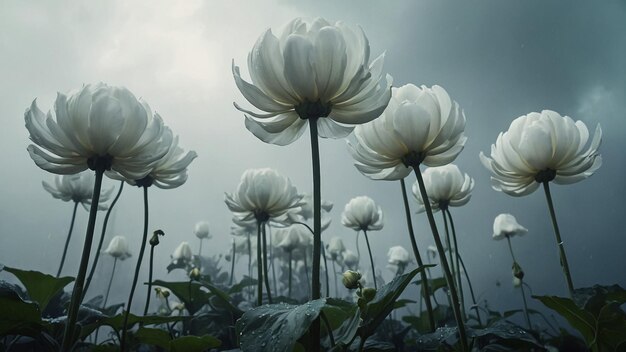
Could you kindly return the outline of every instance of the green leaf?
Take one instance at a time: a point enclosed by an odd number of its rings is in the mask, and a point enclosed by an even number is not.
[[[222,300],[226,305],[229,311],[234,315],[234,319],[239,319],[243,315],[243,311],[233,304],[230,296],[226,293],[214,285],[206,281],[202,280],[200,284],[208,289],[213,294]]]
[[[626,314],[620,307],[620,302],[610,302],[603,307],[599,313],[597,321],[597,336],[596,341],[599,346],[599,350],[604,351],[617,351],[620,345],[623,347],[622,351],[626,349]]]
[[[162,324],[181,321],[190,318],[186,316],[137,316],[131,313],[129,314],[127,328],[129,329],[136,324],[141,323],[145,325],[149,325]],[[124,312],[119,314],[112,317],[106,317],[93,324],[89,324],[82,328],[81,335],[83,338],[89,335],[97,328],[101,326],[109,326],[118,332],[123,328]]]
[[[57,293],[75,279],[71,277],[65,277],[57,278],[53,276],[36,271],[26,271],[5,266],[3,270],[11,273],[18,278],[25,288],[31,300],[32,300],[38,303],[41,311],[45,310],[49,302]]]
[[[244,276],[244,278],[238,283],[232,286],[228,291],[228,293],[232,295],[233,294],[241,292],[245,287],[247,287],[257,285],[258,281],[255,279],[251,278],[248,276]]]
[[[172,282],[168,282],[160,280],[156,280],[151,283],[155,286],[159,286],[167,288],[185,304],[185,307],[192,316],[205,305],[206,305],[212,295],[202,289],[203,286],[199,283],[194,281]]]
[[[16,286],[0,281],[0,336],[4,336],[12,334],[28,336],[37,336],[43,328],[43,323],[41,319],[41,312],[38,304],[30,301],[23,300],[20,296]]]
[[[447,287],[447,283],[445,278],[443,277],[438,277],[440,278],[429,279],[427,280],[429,287],[430,294],[431,296],[435,294],[438,290]],[[421,293],[423,297],[424,295],[424,287],[425,286],[421,285],[421,280],[418,280],[413,283],[421,286]],[[430,265],[433,266],[435,265]]]
[[[573,327],[580,332],[588,343],[594,340],[595,336],[595,326],[596,320],[592,314],[584,310],[575,304],[571,299],[554,296],[532,296],[541,301],[544,305],[553,310],[566,319],[571,325]]]
[[[157,346],[165,349],[169,349],[171,340],[170,336],[168,332],[164,330],[156,328],[148,328],[142,327],[135,333],[135,337],[139,343]]]
[[[360,321],[360,311],[356,305],[343,300],[332,298],[327,298],[327,302],[322,310],[332,329],[336,345],[346,345],[351,342],[356,334]],[[325,328],[325,324],[321,326]]]
[[[213,336],[207,335],[201,336],[185,336],[175,339],[170,342],[170,351],[175,352],[201,352],[212,348],[216,348],[221,345],[221,341]]]
[[[362,328],[362,334],[359,336],[371,336],[375,331],[378,326],[393,309],[396,301],[402,293],[403,291],[417,273],[433,265],[425,265],[410,272],[396,277],[390,282],[379,288],[373,300],[367,304],[365,310],[362,314],[363,321]]]
[[[240,346],[242,350],[259,351],[291,351],[294,347],[296,341],[308,331],[310,324],[319,316],[320,310],[326,305],[326,298],[315,300],[301,305],[279,304],[265,305],[252,309],[244,313],[242,317],[237,321],[236,326],[237,331],[240,337]]]
[[[401,319],[405,322],[413,326],[418,332],[422,333],[426,333],[430,332],[430,324],[427,311],[422,311],[419,316],[405,316]],[[445,326],[454,321],[454,316],[452,310],[449,306],[445,305],[437,305],[433,310],[434,319],[437,327]]]

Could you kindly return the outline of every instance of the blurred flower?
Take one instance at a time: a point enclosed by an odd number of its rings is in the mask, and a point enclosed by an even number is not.
[[[465,117],[463,112],[442,87],[436,86],[429,88],[425,86],[419,88],[410,83],[401,87],[392,89],[392,97],[387,108],[379,118],[369,123],[357,126],[355,130],[356,143],[347,142],[349,150],[356,161],[355,165],[360,172],[371,179],[398,180],[404,178],[416,167],[422,163],[428,166],[441,166],[452,162],[461,151],[467,139],[464,135]]]
[[[45,116],[34,101],[25,113],[25,124],[30,134],[30,138],[36,145],[31,144],[28,148],[31,157],[40,168],[53,173],[62,174],[73,174],[88,169],[101,168],[114,171],[128,179],[141,179],[149,173],[152,165],[163,157],[167,152],[167,147],[159,143],[163,130],[163,122],[158,115],[153,116],[149,106],[144,102],[139,100],[126,88],[108,86],[102,83],[86,85],[68,96],[58,93],[54,107],[54,116],[51,111]]]
[[[293,225],[288,228],[283,229],[279,229],[275,232],[279,232],[283,233],[281,241],[276,245],[282,249],[286,252],[291,252],[299,247],[303,244],[303,237],[300,230],[301,226],[293,226]]]
[[[64,201],[73,201],[82,204],[88,211],[88,207],[91,203],[93,194],[93,190],[95,182],[95,175],[91,172],[81,172],[81,173],[69,175],[56,175],[54,179],[54,185],[42,180],[43,188],[51,194],[55,198]],[[113,188],[101,191],[99,202],[99,210],[105,210],[108,206],[105,204],[110,198]]]
[[[282,176],[273,169],[265,168],[261,169],[249,169],[245,171],[236,190],[233,194],[225,193],[225,200],[226,204],[233,213],[238,221],[247,221],[255,219],[258,221],[266,221],[270,220],[285,223],[287,218],[285,215],[287,212],[300,206],[302,196],[298,194],[297,189],[293,186],[288,178]]]
[[[195,224],[194,230],[194,234],[200,239],[209,239],[211,238],[209,230],[209,222],[207,221],[200,221]]]
[[[289,218],[292,222],[299,222],[306,223],[313,218],[314,214],[313,207],[313,199],[311,194],[302,194],[302,201],[300,207],[294,209],[287,214]],[[328,201],[322,200],[321,203],[322,218],[321,221],[321,230],[323,231],[327,229],[330,225],[331,221],[330,217],[324,215],[331,211],[333,207],[333,203]]]
[[[427,248],[427,256],[430,258],[434,259],[437,257],[438,253],[437,249],[435,246],[431,245],[430,244]]]
[[[158,287],[154,288],[157,298],[162,299],[160,300],[165,300],[170,296],[170,292],[169,290],[164,288],[163,288]]]
[[[516,288],[521,286],[522,284],[522,280],[516,277],[513,277],[512,283],[515,288],[516,286]]]
[[[499,215],[494,219],[493,230],[493,239],[497,240],[501,240],[507,237],[511,237],[516,235],[520,236],[525,234],[529,231],[517,222],[516,218],[510,214],[504,213]]]
[[[448,164],[440,167],[429,167],[422,173],[426,190],[433,212],[441,209],[445,209],[449,206],[454,206],[456,207],[464,205],[469,202],[474,185],[474,180],[467,175],[462,173],[456,165],[452,164]],[[418,213],[425,212],[425,207],[416,181],[412,187],[413,194],[418,203]]]
[[[342,278],[342,282],[345,287],[349,289],[355,289],[359,287],[360,285],[359,281],[361,278],[361,274],[358,272],[350,270],[348,270],[343,274]]]
[[[246,114],[246,127],[256,136],[265,142],[280,145],[287,145],[299,138],[306,128],[307,118],[318,118],[318,136],[325,138],[341,138],[349,134],[353,129],[351,125],[365,123],[378,117],[387,105],[390,98],[391,77],[387,76],[386,83],[382,72],[383,54],[369,65],[369,42],[362,29],[349,26],[341,22],[332,24],[319,17],[310,22],[297,17],[287,25],[278,38],[269,29],[258,39],[248,57],[248,68],[252,81],[252,85],[241,78],[239,68],[233,64],[233,74],[237,86],[248,102],[265,113],[257,113],[243,108],[235,103],[235,107]]]
[[[388,258],[388,263],[392,265],[405,266],[411,261],[409,253],[404,247],[400,246],[394,246],[389,249],[387,254]]]
[[[236,253],[244,255],[248,255],[248,242],[247,238],[239,237],[233,237],[235,252]],[[255,245],[255,244],[251,243],[251,245],[254,249]]]
[[[366,196],[359,196],[350,200],[346,205],[342,214],[342,224],[357,231],[362,230],[368,231],[371,230],[380,230],[383,226],[383,216],[382,209],[378,206],[375,203],[372,199]]]
[[[359,260],[359,259],[355,253],[350,250],[345,250],[347,251],[343,252],[342,257],[343,265],[351,269],[356,270],[358,266]]]
[[[201,275],[201,272],[199,268],[195,267],[188,273],[189,278],[193,280],[197,280],[200,279]]]
[[[104,251],[104,253],[108,254],[114,258],[122,260],[129,258],[131,255],[128,244],[127,239],[123,236],[114,236],[111,240],[108,246]]]
[[[481,151],[480,158],[483,164],[491,173],[492,186],[495,190],[503,192],[512,196],[522,196],[532,193],[538,188],[540,183],[552,181],[558,184],[571,184],[582,180],[592,175],[602,165],[602,159],[598,152],[602,133],[599,124],[596,128],[594,137],[585,151],[589,136],[588,128],[583,122],[579,121],[574,122],[570,117],[559,115],[556,111],[544,110],[540,113],[534,112],[517,118],[511,124],[508,131],[499,134],[495,144],[491,145],[491,155],[487,158]]]
[[[178,261],[178,260],[191,261],[193,257],[191,248],[188,242],[184,241],[180,243],[180,244],[175,250],[173,254],[171,256],[173,260]]]
[[[327,251],[330,256],[332,260],[337,260],[339,257],[340,259],[342,255],[346,250],[346,248],[341,238],[336,236],[332,238],[331,238],[329,243],[327,246]]]

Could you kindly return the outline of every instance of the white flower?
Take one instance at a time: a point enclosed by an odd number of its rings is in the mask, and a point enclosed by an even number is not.
[[[409,253],[404,247],[400,246],[394,246],[389,248],[387,255],[388,257],[388,263],[392,265],[401,266],[406,266],[411,261]]]
[[[350,200],[345,206],[342,216],[342,224],[357,231],[362,230],[368,231],[371,230],[380,230],[383,226],[383,213],[381,208],[375,204],[375,202],[370,198],[366,196],[359,196]]]
[[[302,194],[302,199],[300,207],[293,210],[288,213],[289,219],[293,222],[301,222],[306,223],[313,218],[314,214],[313,205],[313,198],[311,194]],[[322,200],[321,203],[322,218],[321,221],[321,230],[324,231],[330,226],[331,220],[329,216],[323,216],[332,210],[334,204],[328,201]]]
[[[503,192],[512,196],[522,196],[532,193],[538,188],[540,183],[553,181],[558,184],[571,184],[582,180],[592,175],[602,165],[602,159],[598,152],[601,141],[601,127],[597,126],[592,140],[585,150],[590,135],[585,124],[580,121],[574,122],[569,116],[561,116],[556,111],[544,110],[540,113],[534,112],[517,118],[511,124],[508,131],[499,134],[495,144],[491,145],[491,155],[487,158],[481,151],[480,158],[483,164],[491,173],[492,186],[495,190]]]
[[[102,252],[108,254],[114,258],[122,260],[129,258],[131,255],[128,244],[127,239],[123,236],[114,236],[111,240],[107,248]]]
[[[275,232],[280,232],[281,241],[277,245],[278,247],[283,249],[286,252],[291,252],[304,244],[303,241],[305,238],[300,230],[301,226],[294,225],[284,229],[279,229]]]
[[[246,127],[256,136],[265,142],[280,145],[287,145],[299,138],[306,128],[308,118],[318,118],[318,136],[325,138],[343,138],[353,130],[352,125],[368,122],[378,117],[387,105],[390,98],[391,77],[387,76],[386,83],[382,68],[384,59],[383,54],[369,64],[370,49],[368,40],[361,28],[352,27],[340,22],[332,24],[320,18],[309,22],[298,17],[288,24],[280,36],[276,37],[269,29],[258,39],[248,57],[248,68],[253,84],[242,79],[238,67],[233,64],[233,74],[237,86],[248,102],[265,113],[257,113],[243,108],[235,103],[235,107],[246,114]]]
[[[266,221],[270,220],[278,222],[286,222],[286,213],[300,206],[302,196],[298,194],[297,189],[293,186],[288,178],[282,176],[273,169],[266,168],[262,169],[249,169],[245,171],[238,186],[236,191],[232,194],[226,193],[225,198],[226,205],[234,214],[236,220],[245,222],[251,220]]]
[[[433,212],[441,209],[445,209],[449,206],[454,206],[456,207],[464,205],[469,202],[474,185],[474,180],[467,175],[462,173],[456,165],[452,164],[442,166],[427,168],[422,174],[426,190]],[[425,212],[425,207],[416,181],[412,187],[413,194],[418,203],[418,213]]]
[[[332,238],[331,238],[329,243],[327,246],[327,250],[329,255],[332,260],[336,260],[337,258],[341,258],[342,254],[346,251],[346,248],[341,238],[336,236]]]
[[[247,238],[241,237],[233,237],[233,242],[235,249],[235,253],[241,254],[244,255],[248,255],[248,242]],[[251,247],[255,248],[254,247],[254,244],[251,243]]]
[[[73,174],[88,169],[101,168],[114,171],[128,179],[141,179],[150,172],[150,167],[166,154],[168,148],[159,144],[163,128],[163,122],[158,115],[153,116],[149,107],[146,103],[136,99],[132,93],[123,87],[112,87],[101,83],[85,86],[68,96],[58,93],[54,107],[54,116],[51,111],[46,116],[39,110],[35,100],[25,112],[25,123],[34,144],[27,147],[31,157],[38,166],[47,171],[58,174]]]
[[[347,251],[343,252],[342,257],[343,265],[353,270],[356,270],[358,266],[359,260],[359,259],[355,253],[350,250],[345,250]]]
[[[513,277],[512,282],[513,286],[516,288],[521,286],[522,284],[522,280],[516,277]]]
[[[200,239],[209,239],[211,238],[209,230],[209,225],[208,221],[200,221],[195,224],[194,229],[194,234]]]
[[[464,135],[465,115],[456,102],[452,100],[444,89],[438,86],[418,88],[410,83],[401,87],[392,89],[392,99],[381,117],[369,123],[357,126],[355,130],[356,143],[347,142],[349,150],[356,161],[355,165],[360,172],[371,179],[398,180],[407,176],[413,169],[422,163],[428,166],[441,166],[452,162],[463,149],[466,139]]]
[[[45,181],[42,181],[43,188],[51,194],[55,198],[66,202],[71,201],[81,203],[86,210],[91,203],[93,195],[93,189],[95,182],[95,175],[91,172],[83,172],[78,174],[68,175],[57,175],[55,176],[53,185]],[[107,205],[105,204],[109,199],[114,188],[109,188],[111,189],[101,191],[99,202],[99,209],[102,210],[107,209]]]
[[[516,218],[510,214],[504,213],[499,215],[494,219],[493,230],[493,239],[497,240],[501,240],[507,237],[517,236],[515,235],[521,236],[527,233],[529,231],[517,222]]]
[[[173,260],[179,260],[188,261],[192,260],[192,256],[193,257],[191,248],[188,242],[184,241],[180,243],[180,244],[175,250],[173,254],[171,256]]]

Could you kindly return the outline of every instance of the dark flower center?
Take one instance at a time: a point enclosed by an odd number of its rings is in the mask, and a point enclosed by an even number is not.
[[[262,210],[255,210],[254,213],[255,217],[258,222],[264,222],[268,221],[270,217],[268,213]]]
[[[135,181],[137,187],[150,187],[153,183],[154,179],[149,175],[148,175],[143,178]]]
[[[327,117],[330,113],[332,109],[332,104],[329,102],[325,104],[319,100],[314,102],[307,101],[303,102],[296,106],[295,105],[295,110],[301,119],[316,119],[322,117]]]
[[[424,158],[420,153],[413,151],[412,151],[407,154],[401,158],[401,160],[405,166],[406,167],[411,167],[416,168],[420,165]]]
[[[539,183],[550,182],[550,181],[555,180],[554,179],[556,175],[556,170],[547,169],[539,172],[535,177],[535,181]]]
[[[113,157],[107,154],[108,155],[101,156],[97,155],[91,157],[87,159],[87,164],[89,169],[92,170],[97,171],[101,171],[110,170],[112,165]]]

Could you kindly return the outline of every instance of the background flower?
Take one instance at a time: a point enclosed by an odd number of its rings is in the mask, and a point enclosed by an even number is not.
[[[211,238],[209,229],[209,225],[208,221],[200,221],[195,224],[194,229],[194,234],[200,239],[207,239]]]
[[[540,113],[534,112],[519,117],[513,121],[507,131],[499,134],[495,144],[491,148],[491,155],[487,158],[481,151],[480,158],[482,163],[491,173],[492,186],[495,190],[503,192],[512,196],[522,196],[532,193],[539,187],[539,183],[546,181],[553,181],[558,184],[571,184],[582,180],[592,175],[602,165],[602,159],[598,152],[601,141],[602,132],[600,126],[597,126],[592,140],[586,149],[589,133],[585,124],[580,121],[574,122],[569,116],[561,116],[556,111],[544,110]]]
[[[129,258],[131,255],[126,237],[122,236],[114,236],[111,240],[108,246],[104,251],[104,253],[108,254],[114,258],[122,260]]]
[[[433,211],[446,208],[450,206],[458,207],[466,204],[471,199],[471,192],[474,187],[474,180],[467,175],[462,173],[456,165],[452,164],[442,166],[427,168],[422,174],[427,194]],[[418,203],[418,213],[424,212],[425,208],[418,187],[417,180],[412,187],[412,192]]]
[[[383,213],[381,208],[375,204],[375,202],[370,198],[366,196],[359,196],[350,200],[346,205],[342,214],[342,224],[357,231],[362,230],[380,230],[383,226]]]
[[[527,233],[529,231],[517,222],[516,218],[510,214],[504,213],[499,215],[494,219],[493,230],[493,239],[497,240],[501,240],[507,237],[517,236],[521,236]]]
[[[451,163],[462,150],[466,140],[464,135],[465,117],[463,112],[455,101],[453,101],[442,87],[436,85],[431,88],[424,86],[420,88],[410,83],[401,87],[392,89],[392,97],[387,108],[379,118],[369,123],[357,126],[355,130],[355,142],[348,141],[348,149],[356,161],[355,165],[360,172],[372,179],[396,180],[404,178],[411,172],[413,167],[421,163],[430,166],[439,166]]]
[[[54,184],[51,184],[45,181],[42,181],[43,188],[51,194],[55,198],[66,202],[71,201],[81,203],[85,209],[89,210],[89,206],[92,200],[95,177],[92,172],[83,172],[78,174],[66,175],[57,175],[54,179]],[[114,188],[110,188],[101,192],[99,202],[99,209],[102,210],[107,209],[107,205],[105,203],[110,199],[113,189]]]
[[[387,105],[390,95],[391,78],[382,74],[383,54],[369,64],[369,41],[362,30],[339,22],[332,24],[321,18],[309,21],[297,17],[287,25],[281,35],[277,37],[269,29],[259,38],[248,56],[248,67],[252,80],[251,84],[242,79],[238,67],[233,64],[233,75],[237,86],[248,102],[265,113],[257,113],[243,108],[235,103],[235,107],[246,114],[246,127],[257,137],[267,143],[286,145],[296,140],[306,129],[307,118],[320,118],[317,123],[319,136],[325,138],[340,138],[349,134],[354,127],[344,125],[361,124],[377,118]]]

